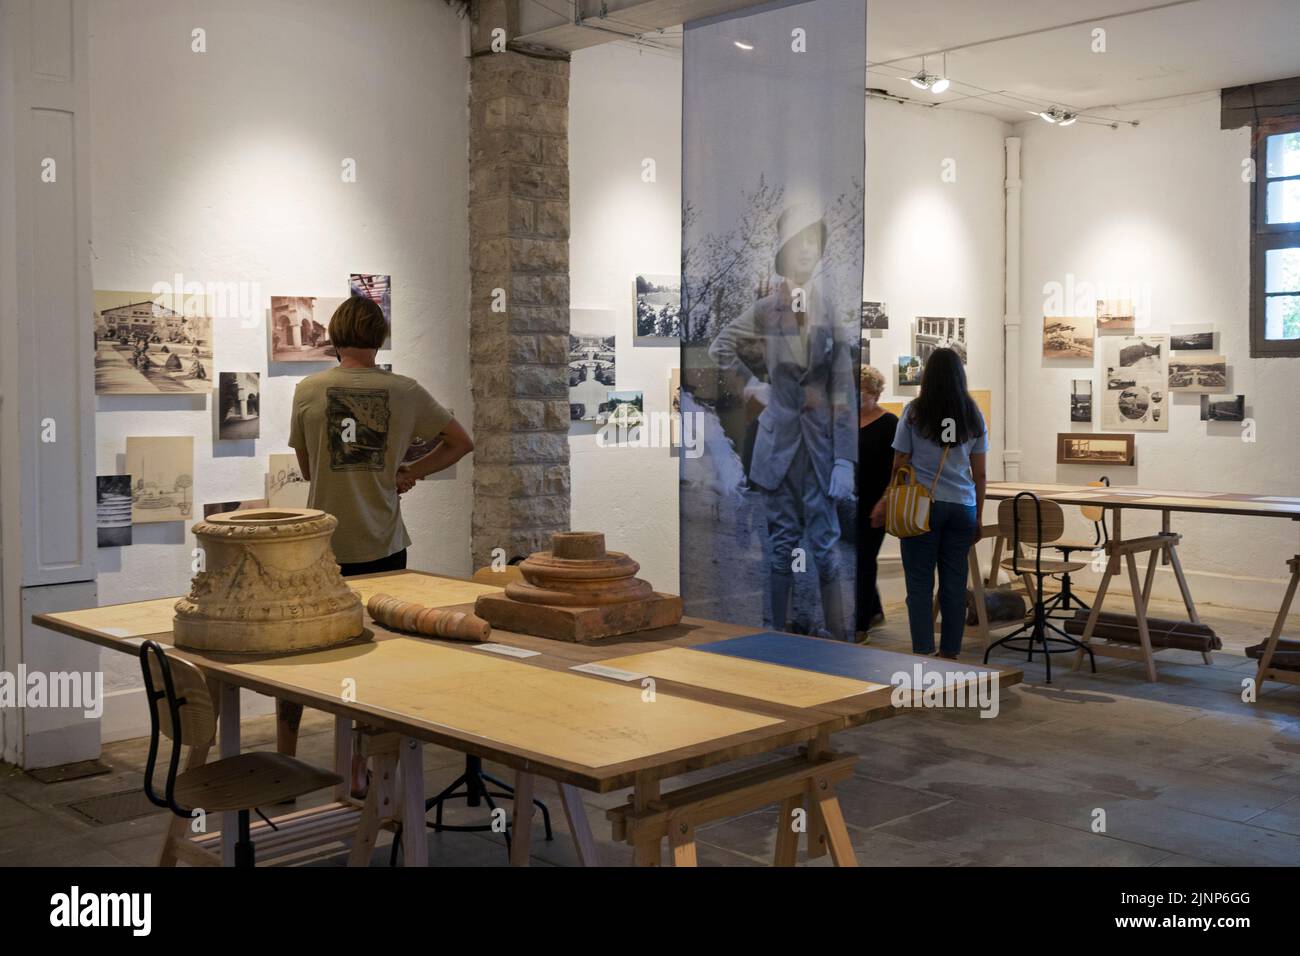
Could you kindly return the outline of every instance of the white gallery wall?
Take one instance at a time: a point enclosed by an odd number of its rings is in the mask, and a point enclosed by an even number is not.
[[[214,396],[100,396],[96,418],[98,474],[121,474],[127,436],[194,436],[194,511],[201,517],[201,503],[264,497],[268,455],[288,451],[288,420],[297,374],[268,374],[265,310],[272,295],[346,296],[350,272],[392,274],[393,350],[387,357],[396,372],[413,376],[468,422],[467,81],[463,22],[442,2],[390,0],[378,17],[360,0],[234,0],[215,5],[177,4],[171,0],[96,0],[91,9],[93,200],[92,266],[95,289],[144,291],[181,273],[186,282],[249,283],[260,292],[257,328],[243,329],[236,317],[214,321],[215,371],[261,372],[261,432],[259,440],[215,442]],[[186,593],[192,573],[190,523],[135,524],[132,546],[98,551],[99,598],[103,605]],[[453,478],[424,481],[403,498],[403,512],[412,540],[412,567],[468,576],[472,459],[457,464]],[[137,732],[145,711],[138,699],[109,705],[104,722],[105,740]],[[109,692],[135,686],[136,663],[105,652]],[[191,51],[195,29],[203,29],[206,53]],[[343,182],[344,160],[356,162],[356,182]],[[330,366],[303,365],[302,374]]]
[[[1023,329],[1020,392],[1024,479],[1067,482],[1095,480],[1103,470],[1114,484],[1173,489],[1289,495],[1300,493],[1300,442],[1296,441],[1297,359],[1250,359],[1248,323],[1250,186],[1242,179],[1243,161],[1250,157],[1249,130],[1220,131],[1217,92],[1126,110],[1141,126],[1115,129],[1077,124],[1064,130],[1031,120],[1017,129],[1023,140]],[[1217,331],[1217,348],[1229,365],[1229,392],[1246,395],[1247,415],[1255,421],[1256,442],[1243,442],[1240,425],[1199,421],[1199,396],[1172,394],[1168,432],[1137,432],[1135,466],[1098,468],[1056,464],[1056,433],[1105,430],[1099,425],[1069,423],[1070,379],[1091,377],[1101,389],[1100,352],[1093,363],[1046,362],[1042,357],[1042,306],[1051,282],[1088,292],[1082,285],[1131,285],[1140,304],[1138,319],[1151,332],[1166,332],[1171,325],[1209,323]],[[1174,529],[1186,534],[1180,551],[1195,597],[1212,603],[1275,610],[1280,601],[1285,560],[1297,552],[1297,530],[1292,522],[1251,518],[1174,515]],[[1124,528],[1126,536],[1159,528],[1159,517],[1129,513]],[[1157,576],[1158,593],[1178,597],[1171,573]],[[1092,316],[1095,302],[1075,306]]]
[[[968,321],[970,387],[994,391],[990,475],[1002,476],[1003,141],[1009,127],[985,116],[871,100],[867,102],[865,299],[886,302],[891,318],[890,329],[871,341],[871,358],[890,382],[884,400],[909,400],[916,389],[897,389],[896,356],[911,353],[911,325],[916,316],[964,316]],[[571,244],[571,301],[574,308],[613,309],[617,326],[618,388],[644,390],[646,411],[666,411],[668,371],[680,363],[677,348],[633,346],[633,279],[638,272],[680,273],[680,60],[614,43],[578,51],[572,59],[570,92]],[[659,589],[678,591],[678,461],[664,449],[600,449],[591,435],[572,435],[572,527],[603,530],[611,547],[630,552],[642,565],[643,574]],[[655,159],[656,182],[641,180],[645,159]],[[887,599],[902,598],[901,579],[887,583]],[[897,565],[897,542],[886,543],[886,562]]]

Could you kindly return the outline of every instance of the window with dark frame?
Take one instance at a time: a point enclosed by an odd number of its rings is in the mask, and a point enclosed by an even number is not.
[[[1300,114],[1284,118],[1274,117],[1253,127],[1253,154],[1255,177],[1252,206],[1251,267],[1251,357],[1300,356]]]

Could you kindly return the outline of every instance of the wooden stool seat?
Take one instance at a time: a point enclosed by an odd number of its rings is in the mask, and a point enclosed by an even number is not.
[[[279,803],[342,783],[342,778],[335,773],[314,767],[283,754],[266,752],[250,752],[212,762],[183,772],[176,777],[175,798],[182,807],[202,809],[206,812],[238,811]]]
[[[1066,542],[1053,542],[1045,547],[1050,550],[1069,551],[1090,551],[1100,550],[1102,546],[1095,542],[1084,543],[1083,541]]]
[[[1043,559],[1037,563],[1036,568],[1040,568],[1044,574],[1056,574],[1081,570],[1087,567],[1086,562]],[[1026,569],[1026,563],[1024,559],[1020,559],[1018,565],[1015,559],[1005,559],[1001,562],[1001,566],[1016,573],[1023,573]]]

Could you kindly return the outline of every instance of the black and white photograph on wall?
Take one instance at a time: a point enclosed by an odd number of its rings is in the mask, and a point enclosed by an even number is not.
[[[679,342],[681,334],[681,288],[680,275],[639,275],[635,279],[635,336],[640,339],[664,339]]]
[[[916,317],[913,353],[923,367],[931,352],[936,348],[949,348],[957,352],[964,366],[967,362],[966,317]]]
[[[126,438],[125,468],[132,476],[132,521],[138,524],[187,520],[193,514],[193,436],[142,436]]]
[[[260,435],[260,374],[256,372],[223,372],[219,373],[218,388],[218,440],[257,439]]]
[[[1183,393],[1210,393],[1223,391],[1227,386],[1227,370],[1226,359],[1222,356],[1214,354],[1194,353],[1170,357],[1168,375],[1168,386],[1170,390]]]
[[[337,360],[337,354],[329,341],[328,326],[334,311],[346,299],[338,297],[295,296],[271,296],[270,343],[272,362],[333,362]]]
[[[94,291],[95,391],[97,395],[141,395],[206,393],[213,388],[213,345],[211,316],[186,313],[202,312],[202,297],[188,298],[169,294],[157,295],[146,292]]]
[[[381,348],[385,349],[391,348],[392,311],[391,306],[391,275],[359,274],[353,273],[349,278],[350,295],[368,298],[379,304],[389,328],[389,334]]]
[[[867,338],[869,332],[874,337],[889,328],[889,318],[885,303],[863,301],[862,306],[861,326],[863,338]]]
[[[1170,345],[1171,351],[1213,351],[1214,345],[1214,330],[1211,324],[1198,324],[1196,325],[1175,325],[1171,327]]]
[[[1073,379],[1071,385],[1070,421],[1084,423],[1093,421],[1093,381],[1089,379]]]
[[[1101,394],[1101,423],[1104,428],[1119,430],[1168,431],[1168,336],[1163,334],[1136,336],[1111,336],[1102,341],[1102,361],[1105,385]]]
[[[1200,394],[1200,421],[1242,422],[1245,418],[1245,395],[1222,395]]]
[[[1043,359],[1081,359],[1092,360],[1094,353],[1094,342],[1095,322],[1092,317],[1077,316],[1079,317],[1044,317]]]
[[[919,387],[923,365],[918,357],[910,355],[900,355],[897,359],[898,387]]]
[[[130,475],[109,475],[96,477],[96,512],[97,546],[101,548],[129,546],[132,542],[132,492]]]
[[[593,422],[597,420],[601,406],[607,399],[609,390],[616,386],[616,351],[615,314],[611,309],[570,309],[569,356],[569,397],[571,422],[578,421]]]
[[[843,534],[837,504],[852,497],[857,453],[857,357],[860,352],[864,238],[862,64],[865,60],[865,5],[858,0],[818,0],[814,3],[762,4],[726,18],[701,18],[684,24],[682,55],[682,412],[699,422],[703,454],[680,457],[679,574],[686,613],[752,626],[852,640],[857,558],[851,535]],[[793,36],[817,37],[816,55],[786,55]],[[772,148],[776,143],[817,144],[813,149]]]
[[[1104,299],[1096,301],[1096,329],[1099,334],[1130,334],[1135,331],[1135,311],[1131,299]]]

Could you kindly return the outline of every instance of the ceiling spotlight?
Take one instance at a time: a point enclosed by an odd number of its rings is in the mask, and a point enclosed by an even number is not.
[[[1052,108],[1038,113],[1039,117],[1049,124],[1055,124],[1058,118],[1054,107]]]
[[[1078,118],[1077,113],[1067,113],[1062,113],[1059,123],[1061,127],[1069,126],[1077,122]]]
[[[924,71],[911,78],[910,83],[921,90],[925,90],[930,89],[931,79]]]
[[[734,45],[738,48],[745,51],[752,51],[755,47],[751,44],[738,40],[734,41]]]
[[[937,95],[945,92],[950,87],[950,82],[947,75],[946,64],[946,51],[943,55],[943,68],[940,76],[935,78],[931,86],[931,92]]]

